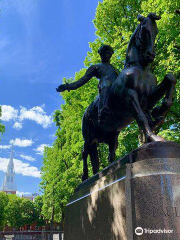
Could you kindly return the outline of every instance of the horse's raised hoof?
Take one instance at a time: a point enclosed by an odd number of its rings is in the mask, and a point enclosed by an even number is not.
[[[176,86],[177,81],[173,74],[171,73],[169,73],[165,75],[165,80],[167,80],[175,84]]]
[[[162,137],[154,134],[150,134],[147,138],[148,142],[159,141],[167,141]]]

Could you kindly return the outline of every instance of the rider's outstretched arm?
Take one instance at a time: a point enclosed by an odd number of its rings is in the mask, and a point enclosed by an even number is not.
[[[74,90],[86,84],[92,77],[96,76],[97,69],[96,66],[92,65],[94,66],[90,66],[87,70],[84,76],[77,81],[69,84],[68,83],[60,85],[56,90],[58,91],[56,92],[62,92],[66,90],[71,91],[69,90]]]

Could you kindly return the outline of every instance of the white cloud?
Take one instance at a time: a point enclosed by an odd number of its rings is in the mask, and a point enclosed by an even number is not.
[[[15,140],[11,140],[10,143],[16,146],[23,147],[33,146],[31,145],[34,143],[32,140],[26,139],[22,139],[16,138]]]
[[[30,156],[25,155],[21,154],[20,157],[24,159],[29,161],[34,162],[36,159]]]
[[[2,108],[2,113],[1,120],[6,121],[15,120],[18,116],[18,110],[17,110],[14,108],[8,105],[3,105],[1,106]]]
[[[55,134],[51,134],[48,136],[52,139],[55,139],[57,136]]]
[[[2,105],[2,115],[1,119],[4,121],[7,121],[14,120],[15,122],[13,126],[16,130],[20,130],[22,127],[23,122],[24,120],[28,120],[33,121],[40,125],[44,128],[46,129],[46,128],[50,127],[53,122],[53,118],[52,115],[47,115],[47,114],[44,110],[45,104],[42,104],[42,106],[35,106],[29,109],[26,108],[21,106],[20,109],[21,110],[16,109],[13,107],[9,105]]]
[[[44,151],[44,147],[50,147],[50,145],[48,144],[43,144],[39,145],[36,149],[33,150],[36,151],[36,154],[41,155],[43,155]]]
[[[16,123],[13,125],[13,128],[17,129],[15,130],[20,130],[22,127],[22,123],[18,122],[14,122]]]
[[[30,120],[34,121],[38,124],[42,125],[43,128],[47,128],[52,124],[53,120],[52,121],[52,116],[48,116],[42,107],[36,106],[30,109],[26,109],[25,107],[21,107],[19,118],[19,121],[23,122],[22,121],[27,119]]]
[[[17,191],[16,194],[17,195],[21,197],[23,196],[21,195],[32,194],[29,192],[23,192]]]
[[[0,149],[9,149],[11,146],[12,145],[0,145]]]
[[[37,167],[35,167],[29,164],[30,163],[25,163],[20,160],[16,159],[14,159],[14,165],[16,174],[22,174],[24,176],[28,176],[32,177],[39,178],[41,177],[40,172]],[[8,163],[9,163],[9,159],[7,158],[0,158],[0,170],[4,172],[6,172]]]

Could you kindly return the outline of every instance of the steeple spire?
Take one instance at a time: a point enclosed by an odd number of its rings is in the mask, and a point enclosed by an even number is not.
[[[11,151],[10,160],[8,165],[13,165],[14,167],[13,158],[13,149],[14,145],[11,146]]]
[[[3,191],[10,194],[16,194],[17,189],[16,187],[15,178],[15,174],[13,158],[13,144],[11,148],[11,153],[10,158],[7,169],[4,179],[3,185],[2,187],[2,191]]]

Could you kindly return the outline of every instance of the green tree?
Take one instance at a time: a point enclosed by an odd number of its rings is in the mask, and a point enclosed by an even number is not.
[[[31,225],[31,224],[36,222],[38,226],[42,226],[45,225],[45,221],[44,221],[42,213],[42,209],[43,203],[42,196],[38,196],[35,200],[34,202],[33,202],[28,199],[18,197],[20,196],[12,195],[8,195],[4,192],[0,192],[0,230],[4,230],[2,229],[7,225],[16,229],[19,230],[19,228],[25,225]]]
[[[43,226],[45,225],[45,221],[42,214],[43,201],[43,197],[42,196],[38,196],[34,199],[36,200],[33,202],[35,214],[35,218],[34,220],[37,224],[37,226]]]
[[[9,200],[7,206],[5,208],[7,220],[7,225],[14,228],[19,229],[22,225],[23,227],[22,210],[22,204],[21,206],[22,201],[21,198],[15,195],[8,195]]]
[[[6,217],[7,218],[4,218],[8,226],[12,227],[18,230],[21,227],[25,225],[31,225],[31,224],[36,222],[38,226],[40,226],[44,225],[44,221],[42,215],[42,207],[43,203],[42,198],[41,196],[36,197],[38,198],[33,202],[28,199],[18,197],[20,196],[13,195],[9,195],[5,194],[5,195],[8,200],[9,201],[6,200],[4,209]],[[1,197],[0,200],[1,202]]]
[[[0,192],[0,231],[2,231],[6,224],[6,214],[5,207],[7,206],[8,202],[8,195],[6,193],[2,192]]]
[[[60,223],[60,227],[62,228],[62,224],[61,220],[63,219],[62,216],[64,216],[64,207],[66,203],[64,204],[65,195],[68,195],[68,192],[66,190],[66,186],[63,180],[64,180],[63,174],[64,173],[59,171],[59,166],[60,164],[64,164],[64,162],[59,162],[60,158],[56,158],[58,157],[58,149],[54,150],[54,148],[46,148],[45,152],[44,161],[44,165],[42,169],[42,178],[43,180],[41,184],[44,193],[43,198],[43,202],[42,213],[45,219],[46,219],[50,222],[51,226],[51,230],[53,230],[53,224],[54,222],[58,222]],[[63,191],[62,190],[61,192],[62,188],[64,188]]]
[[[5,131],[5,126],[1,123],[1,119],[0,121],[0,134],[3,134]],[[0,118],[1,118],[2,112],[1,105],[0,108]]]
[[[127,46],[131,36],[138,24],[137,15],[141,14],[145,16],[150,12],[155,12],[161,15],[161,20],[157,22],[159,31],[156,41],[156,51],[157,55],[152,66],[152,72],[156,75],[158,82],[162,81],[166,73],[173,72],[178,81],[173,105],[169,114],[159,131],[162,136],[169,140],[175,141],[180,143],[180,59],[180,15],[174,11],[179,8],[180,0],[169,0],[104,0],[103,3],[99,2],[94,21],[97,37],[95,41],[90,44],[91,51],[87,53],[84,63],[86,68],[101,61],[98,52],[98,48],[103,44],[109,44],[114,48],[115,52],[112,58],[112,64],[121,70],[123,69]],[[93,101],[98,93],[97,84],[97,79],[93,79],[84,86],[75,91],[63,92],[62,95],[64,102],[60,109],[55,112],[54,120],[57,126],[56,139],[53,144],[52,148],[47,148],[44,157],[42,172],[42,187],[44,190],[44,209],[51,210],[48,218],[52,217],[52,206],[54,206],[54,214],[58,213],[58,209],[65,206],[74,190],[81,180],[82,168],[81,153],[83,146],[83,140],[81,132],[81,122],[83,114],[88,105]],[[136,122],[133,123],[121,131],[119,137],[119,145],[116,153],[118,158],[122,157],[133,149],[137,147],[139,143],[138,138],[139,131]],[[107,146],[100,144],[100,168],[107,166]],[[64,78],[63,83],[76,81],[84,75],[86,69],[84,68],[75,74],[76,77],[68,79]],[[60,222],[61,216],[57,215]]]
[[[21,212],[21,217],[22,221],[21,226],[27,225],[31,225],[34,221],[35,223],[36,218],[36,214],[33,202],[28,199],[22,198],[21,197],[21,202],[20,206]]]

